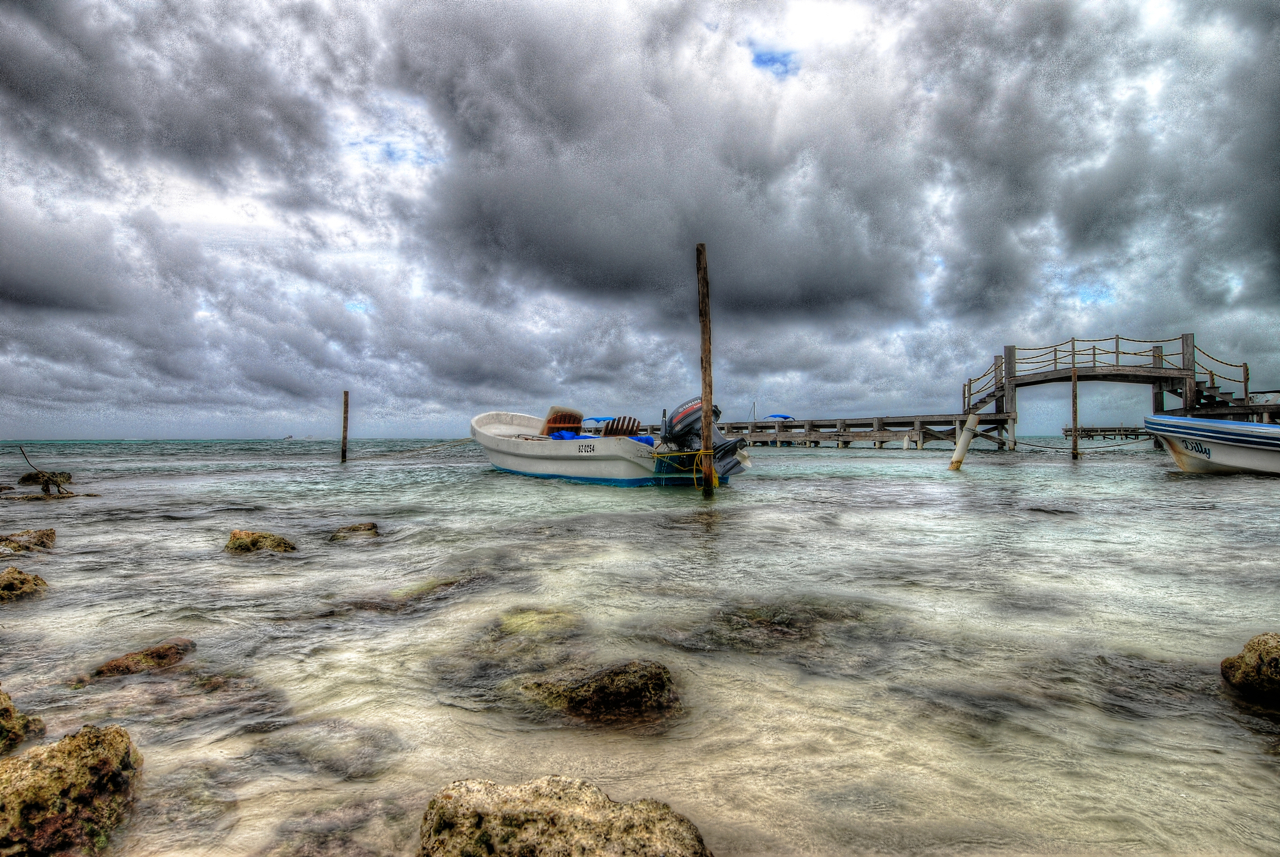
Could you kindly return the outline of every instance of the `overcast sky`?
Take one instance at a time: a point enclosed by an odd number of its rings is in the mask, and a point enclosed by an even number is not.
[[[567,3],[55,2],[0,2],[0,438],[335,436],[344,388],[351,390],[355,436],[460,436],[472,415],[492,408],[541,413],[552,403],[649,420],[698,391],[695,243],[708,244],[715,333],[716,398],[729,419],[780,412],[811,417],[957,412],[963,380],[982,371],[1002,347],[1117,334],[1152,339],[1192,332],[1211,354],[1251,364],[1254,389],[1280,388],[1280,6],[1274,0],[969,2]],[[1085,393],[1084,423],[1139,420],[1151,403],[1146,387],[1096,386]],[[1020,432],[1055,431],[1069,418],[1063,388],[1022,393]]]

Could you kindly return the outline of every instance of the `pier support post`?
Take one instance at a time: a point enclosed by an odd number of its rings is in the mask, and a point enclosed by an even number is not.
[[[1078,460],[1079,456],[1078,443],[1079,436],[1078,413],[1078,386],[1077,369],[1073,367],[1071,373],[1071,418],[1072,422],[1071,439],[1072,443],[1071,448],[1071,456],[1072,460]]]
[[[714,496],[714,476],[712,448],[713,426],[711,331],[709,296],[709,279],[705,243],[697,243],[695,252],[698,287],[698,307],[701,331],[702,418],[701,439],[702,450],[701,461],[704,499]]]
[[[1158,382],[1152,384],[1152,408],[1153,414],[1159,414],[1164,412],[1164,388],[1162,382]],[[1163,368],[1164,363],[1163,348],[1160,344],[1152,346],[1152,368]]]
[[[949,470],[960,470],[975,432],[979,418],[976,413],[970,413],[958,438],[958,442],[949,466]]]
[[[872,428],[873,432],[879,432],[883,431],[883,423],[882,419],[877,417],[873,419],[873,424]],[[883,449],[884,445],[883,441],[875,441],[873,445],[875,449]]]
[[[1185,373],[1183,383],[1183,405],[1184,415],[1190,416],[1197,403],[1198,397],[1196,387],[1195,347],[1194,334],[1185,333],[1181,335],[1182,354],[1181,359],[1181,367]]]
[[[1000,413],[1005,411],[1005,361],[1003,355],[993,355],[993,390],[996,395],[995,402],[995,412]]]
[[[1005,395],[1005,412],[1012,414],[1008,429],[1008,450],[1016,450],[1017,386],[1015,379],[1017,375],[1017,346],[1008,344],[1004,349],[1004,366],[1006,390]]]
[[[343,411],[342,426],[341,449],[341,458],[340,463],[344,463],[347,461],[348,439],[349,396],[349,391],[343,391]]]

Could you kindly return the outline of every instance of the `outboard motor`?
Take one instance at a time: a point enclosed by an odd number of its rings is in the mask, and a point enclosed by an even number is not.
[[[699,451],[702,447],[702,403],[700,396],[681,403],[663,423],[660,440],[681,451]],[[729,439],[722,434],[716,425],[721,415],[720,409],[713,405],[712,414],[712,444],[714,466],[719,477],[724,478],[744,468],[744,459],[738,456],[738,451],[748,446],[746,440],[741,438]]]

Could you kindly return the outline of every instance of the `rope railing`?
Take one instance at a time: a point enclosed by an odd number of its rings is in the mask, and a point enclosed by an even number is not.
[[[1199,354],[1216,363],[1233,368],[1243,368],[1245,364],[1243,363],[1232,363],[1222,360],[1211,355],[1206,352],[1198,346],[1196,346],[1196,350]]]

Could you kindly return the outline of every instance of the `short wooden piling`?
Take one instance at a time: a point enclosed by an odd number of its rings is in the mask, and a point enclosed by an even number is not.
[[[343,396],[343,412],[342,427],[341,450],[341,463],[347,462],[348,436],[349,398],[349,391],[344,391]]]
[[[711,331],[708,269],[705,243],[698,243],[696,247],[696,265],[698,284],[698,308],[701,331],[702,418],[702,453],[701,457],[703,492],[704,498],[711,498],[714,493],[714,462],[712,440],[714,426],[711,348]]]

